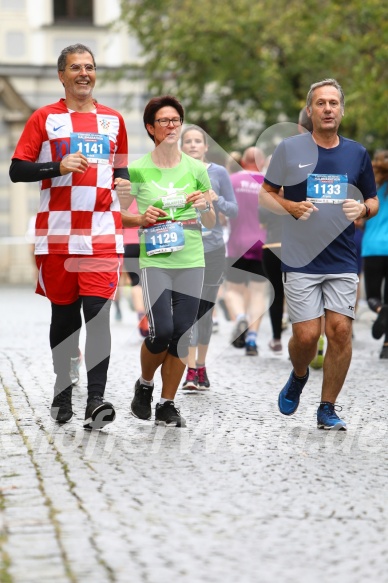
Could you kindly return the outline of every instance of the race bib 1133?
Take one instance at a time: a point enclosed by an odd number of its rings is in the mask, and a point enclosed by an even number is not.
[[[347,192],[348,180],[347,175],[335,174],[309,174],[307,180],[307,200],[314,203],[321,203],[342,204],[347,197]]]

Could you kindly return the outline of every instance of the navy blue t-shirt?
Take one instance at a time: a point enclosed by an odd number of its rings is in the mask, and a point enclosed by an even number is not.
[[[352,198],[361,202],[376,195],[376,186],[372,166],[368,153],[362,145],[354,141],[339,136],[339,145],[333,148],[326,149],[316,145],[310,133],[306,133],[283,140],[273,154],[264,182],[276,188],[283,186],[285,198],[296,202],[306,200],[307,195],[321,197],[321,202],[313,202],[319,210],[312,213],[307,220],[296,220],[290,215],[283,216],[282,245],[282,270],[316,274],[345,273],[357,273],[357,256],[354,238],[354,222],[347,219],[342,208],[342,204],[336,204],[340,198]]]

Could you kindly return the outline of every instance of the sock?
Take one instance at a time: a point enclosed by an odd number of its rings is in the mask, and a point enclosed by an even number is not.
[[[293,374],[295,378],[299,380],[303,380],[307,378],[308,372],[307,370],[306,374],[301,377],[296,375],[294,370],[293,373]]]
[[[239,314],[236,318],[237,321],[239,321],[243,319],[245,320],[247,319],[245,314],[243,313],[244,314]]]
[[[160,403],[161,405],[168,401],[174,402],[174,401],[170,399],[166,399],[162,397],[161,397],[159,401],[159,405]]]
[[[99,397],[103,398],[103,394],[99,393],[95,393],[91,392],[92,393],[88,393],[87,399],[87,403],[88,403],[92,400],[97,397],[98,399]]]
[[[257,335],[257,333],[252,331],[249,331],[246,336],[245,341],[246,339],[246,343],[256,343]]]
[[[140,383],[140,384],[152,387],[154,386],[154,381],[153,379],[149,381],[144,379],[141,375],[139,379]]]

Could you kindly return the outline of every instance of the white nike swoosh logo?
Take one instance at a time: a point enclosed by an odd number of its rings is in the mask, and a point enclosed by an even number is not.
[[[305,164],[303,165],[299,163],[299,168],[303,168],[308,166],[313,165],[313,163]]]

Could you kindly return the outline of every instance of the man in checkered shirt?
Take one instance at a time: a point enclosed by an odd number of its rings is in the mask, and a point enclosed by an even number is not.
[[[109,316],[110,306],[117,290],[123,246],[122,226],[120,208],[127,208],[130,190],[126,128],[122,116],[117,112],[96,102],[91,95],[97,78],[94,56],[88,47],[78,44],[64,48],[58,59],[58,76],[65,90],[65,98],[35,111],[28,121],[16,147],[9,171],[12,182],[40,182],[40,205],[36,220],[35,251],[38,274],[36,293],[46,296],[51,301],[52,313],[50,332],[50,343],[56,377],[50,415],[59,423],[65,423],[73,417],[70,366],[74,338],[78,339],[81,303],[86,325],[85,361],[87,370],[88,394],[84,425],[85,429],[100,429],[115,419],[114,406],[104,400],[111,346]]]

